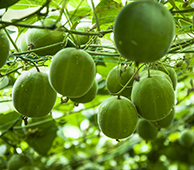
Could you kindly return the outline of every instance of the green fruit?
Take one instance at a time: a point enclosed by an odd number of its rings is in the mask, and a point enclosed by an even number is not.
[[[158,128],[154,123],[144,119],[140,119],[138,122],[137,127],[137,132],[141,138],[142,137],[144,140],[149,141],[147,140],[152,140],[156,138],[158,133]]]
[[[170,67],[165,67],[161,65],[159,65],[158,64],[157,69],[162,71],[167,74],[170,78],[171,79],[174,90],[176,90],[177,82],[177,75],[174,69]]]
[[[186,147],[191,147],[193,145],[194,141],[194,135],[193,130],[189,129],[184,129],[186,130],[183,130],[180,134],[178,141],[181,146]]]
[[[28,117],[41,117],[47,115],[52,109],[54,105],[56,98],[57,94],[52,88],[49,83],[47,73],[39,72],[28,71],[24,71],[17,79],[13,87],[12,96],[13,104],[16,110],[21,114]]]
[[[131,80],[127,86],[121,93],[120,95],[122,95],[128,98],[130,98],[131,95],[132,85],[134,81],[134,78],[132,77],[134,74],[136,70],[135,68],[128,65],[118,65],[114,67],[109,73],[106,80],[106,86],[109,92],[114,95],[115,94],[119,92],[127,82],[131,79]]]
[[[80,97],[76,98],[70,98],[70,100],[76,103],[87,103],[93,100],[97,94],[98,89],[98,85],[96,80],[94,80],[92,85],[90,89],[87,93]]]
[[[8,170],[17,170],[23,166],[27,165],[31,165],[31,161],[30,158],[25,155],[19,154],[13,154],[9,160],[8,161],[7,166]]]
[[[130,3],[121,9],[116,19],[114,29],[114,38],[116,46],[121,55],[126,58],[133,61],[139,62],[153,62],[163,57],[166,53],[171,45],[173,39],[174,33],[174,23],[173,18],[171,14],[165,7],[158,3],[151,1],[143,0],[145,1],[138,1]]]
[[[111,96],[103,101],[100,105],[99,108],[98,116],[97,118],[99,126],[102,132],[108,137],[115,139],[120,139],[129,137],[134,131],[136,127],[138,118],[137,113],[137,111],[133,103],[127,98],[122,96],[119,98],[115,96]]]
[[[155,122],[162,128],[166,128],[169,127],[172,123],[174,119],[175,111],[174,107],[173,107],[168,116],[165,117],[165,118]]]
[[[75,48],[70,47],[60,50],[53,58],[50,67],[49,79],[52,86],[58,93],[64,96],[66,96],[70,98],[75,98],[80,97],[87,93],[92,85],[93,82],[95,77],[96,71],[96,67],[94,62],[91,56],[86,52]]]
[[[34,49],[50,45],[57,43],[59,43],[59,44],[49,47],[48,47],[45,49],[40,50],[36,51],[36,54],[41,55],[53,55],[61,49],[62,49],[62,44],[61,46],[60,42],[62,43],[64,37],[63,34],[64,34],[63,32],[58,30],[41,29],[31,28],[33,29],[28,29],[26,33],[25,34],[26,37],[24,39],[21,45],[21,49],[24,51],[27,51],[25,43],[26,41],[26,43],[30,49]],[[39,25],[50,26],[55,23],[55,20],[53,19],[45,19],[43,23],[43,24],[39,21],[33,24],[34,25]]]
[[[171,84],[165,77],[158,75],[152,75],[154,76],[141,78],[139,82],[135,82],[132,89],[132,93],[131,98],[133,103],[136,105],[139,115],[144,118],[150,120],[156,121],[165,118],[170,112],[173,106],[174,106],[175,96],[173,88]]]
[[[77,34],[76,36],[75,34],[75,41],[76,39],[75,43],[79,45],[83,45],[87,43],[89,40],[91,36],[85,35],[81,35]],[[91,28],[88,26],[82,26],[77,28],[76,27],[76,31],[83,32],[90,32],[88,30]]]
[[[9,55],[10,45],[9,41],[6,35],[2,29],[0,31],[0,49],[1,53],[0,60],[0,68],[5,64],[7,59],[8,59]]]
[[[172,81],[170,77],[165,73],[163,71],[150,69],[150,76],[157,75],[158,75],[165,77],[172,85]],[[144,77],[148,77],[148,70],[143,70],[143,71],[139,73],[140,79]]]

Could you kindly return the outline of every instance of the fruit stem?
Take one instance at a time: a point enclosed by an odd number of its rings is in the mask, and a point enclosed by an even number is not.
[[[150,72],[150,68],[148,66],[148,78],[150,78],[151,77]]]
[[[123,86],[121,90],[115,94],[112,95],[118,95],[122,93],[122,92],[128,85],[134,77],[136,75],[137,75],[141,67],[142,67],[146,64],[142,64],[135,72],[124,86]]]
[[[19,51],[19,50],[17,46],[10,35],[9,34],[6,28],[3,28],[3,29],[5,32],[8,38],[9,39],[16,50],[18,53]]]

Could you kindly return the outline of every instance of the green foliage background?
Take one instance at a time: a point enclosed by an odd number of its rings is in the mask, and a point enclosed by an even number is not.
[[[123,6],[129,3],[129,1],[113,0],[90,1],[82,0],[21,0],[6,9],[2,7],[1,12],[2,17],[0,20],[1,28],[6,30],[12,42],[12,52],[6,65],[0,68],[0,169],[6,169],[7,162],[13,153],[22,153],[28,155],[32,160],[33,165],[42,170],[69,170],[76,169],[80,170],[93,169],[101,170],[114,169],[123,169],[127,170],[132,169],[155,169],[159,170],[172,169],[194,169],[194,147],[188,148],[183,148],[178,142],[179,133],[186,128],[194,129],[194,119],[193,68],[194,64],[193,53],[194,53],[193,46],[194,41],[193,36],[193,17],[194,5],[193,0],[189,0],[187,6],[184,1],[174,0],[160,1],[172,12],[176,26],[176,34],[172,46],[169,51],[160,61],[165,65],[171,65],[176,71],[178,78],[178,84],[176,92],[176,114],[173,124],[168,128],[160,130],[157,139],[147,142],[141,139],[136,132],[128,138],[119,142],[105,137],[99,130],[96,120],[99,105],[102,101],[110,96],[105,86],[106,77],[110,70],[118,64],[125,61],[120,56],[115,48],[112,33],[112,28],[115,19],[118,13]],[[32,122],[25,126],[21,116],[14,110],[11,99],[12,88],[15,81],[23,70],[28,70],[34,67],[33,62],[39,67],[43,67],[47,69],[50,63],[52,56],[37,56],[35,52],[21,52],[18,46],[17,41],[20,35],[24,33],[27,29],[31,28],[33,23],[39,20],[43,20],[51,14],[57,14],[52,16],[65,27],[66,37],[71,37],[80,33],[72,32],[79,21],[91,24],[96,24],[96,31],[86,46],[80,46],[92,55],[97,66],[98,94],[92,102],[76,106],[71,101],[61,104],[61,98],[59,95],[52,111],[52,115],[41,119],[37,122]],[[99,43],[97,45],[92,43],[94,38],[98,38]],[[0,5],[4,1],[0,0]]]

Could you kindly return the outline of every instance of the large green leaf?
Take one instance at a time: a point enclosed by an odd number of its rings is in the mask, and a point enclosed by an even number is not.
[[[103,0],[97,5],[95,10],[96,10],[97,17],[100,25],[103,24],[109,24],[114,22],[122,6],[122,5],[112,0]],[[94,23],[96,22],[95,20],[95,16],[93,16],[93,18],[92,22]]]

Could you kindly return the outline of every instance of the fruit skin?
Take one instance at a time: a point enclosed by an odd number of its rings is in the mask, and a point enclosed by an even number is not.
[[[162,71],[168,75],[171,79],[174,90],[176,90],[177,82],[177,75],[174,69],[170,67],[165,67],[159,64],[157,67],[157,69]]]
[[[96,66],[92,58],[88,53],[83,50],[78,49],[71,47],[60,50],[53,58],[50,67],[49,79],[50,83],[55,90],[60,94],[67,97],[71,98],[75,98],[80,97],[87,93],[92,85],[93,82],[95,77],[96,71]]]
[[[174,106],[175,96],[173,88],[171,84],[165,77],[158,75],[152,75],[154,76],[141,78],[139,82],[135,82],[132,89],[132,93],[131,98],[137,109],[140,116],[148,120],[156,121],[165,118],[170,112],[173,106]]]
[[[165,117],[165,118],[155,122],[160,126],[158,127],[165,128],[169,127],[172,123],[174,119],[175,112],[175,108],[173,107],[168,116]]]
[[[76,103],[87,103],[93,100],[97,94],[98,88],[98,84],[96,80],[94,80],[92,85],[90,89],[87,93],[80,97],[76,98],[70,98],[70,100]]]
[[[149,141],[147,140],[152,140],[156,138],[158,133],[158,128],[154,123],[144,119],[139,119],[137,126],[137,132],[141,138],[142,137],[144,140]]]
[[[158,70],[150,69],[150,74],[151,76],[155,75],[159,75],[165,77],[173,86],[171,78],[165,73],[162,71]],[[139,73],[140,79],[144,77],[148,77],[148,70],[144,70]]]
[[[90,37],[91,36],[85,35],[75,35],[76,44],[79,45],[83,45],[87,43],[89,41]],[[76,31],[83,32],[89,32],[87,31],[91,28],[88,26],[83,26],[76,28]]]
[[[28,29],[24,35],[25,35],[24,39],[21,42],[21,49],[22,51],[26,51],[29,49],[27,48],[26,50],[26,45],[32,49],[34,49],[42,47],[53,44],[62,42],[64,37],[63,36],[64,33],[62,31],[56,30],[41,29],[31,28],[33,29]],[[36,51],[36,54],[44,56],[45,55],[53,55],[61,49],[62,49],[61,43],[52,47],[49,47],[45,49]],[[48,26],[54,24],[56,20],[52,19],[45,19],[43,23],[44,26]],[[39,21],[33,24],[34,25],[41,25],[43,24]]]
[[[118,65],[114,67],[109,73],[106,80],[106,84],[107,90],[108,90],[110,94],[118,93],[129,80],[134,74],[136,70],[135,68],[128,65]],[[132,78],[130,82],[126,88],[124,89],[120,95],[125,96],[125,97],[130,98],[131,95],[132,85],[134,81],[134,78]]]
[[[180,134],[178,141],[181,146],[186,147],[191,147],[193,145],[194,141],[194,134],[193,130],[189,129],[184,129]]]
[[[10,48],[10,44],[8,39],[6,35],[2,29],[0,31],[0,49],[1,53],[0,60],[0,68],[5,64],[7,59],[8,59],[9,55]]]
[[[148,1],[138,1],[130,3],[121,9],[115,21],[114,30],[113,29],[114,35],[114,40],[117,48],[120,53],[123,57],[128,59],[139,63],[144,62],[153,62],[160,59],[165,55],[169,48],[172,42],[174,34],[174,23],[173,18],[171,14],[165,7],[158,3],[152,1]]]
[[[21,114],[28,117],[41,117],[46,115],[50,112],[54,105],[56,99],[57,93],[52,88],[49,83],[48,78],[48,74],[46,73],[34,71],[24,71],[17,79],[13,87],[12,96],[13,104],[16,110]]]
[[[98,114],[97,118],[98,124],[102,132],[108,137],[115,139],[119,139],[126,138],[131,135],[134,131],[136,127],[138,118],[137,113],[137,111],[133,103],[127,98],[123,96],[120,96],[120,100],[117,96],[111,96],[103,101],[100,105]]]
[[[31,161],[30,158],[25,155],[19,154],[13,154],[9,160],[8,161],[7,166],[8,170],[17,170],[23,166],[26,165],[31,165]]]

